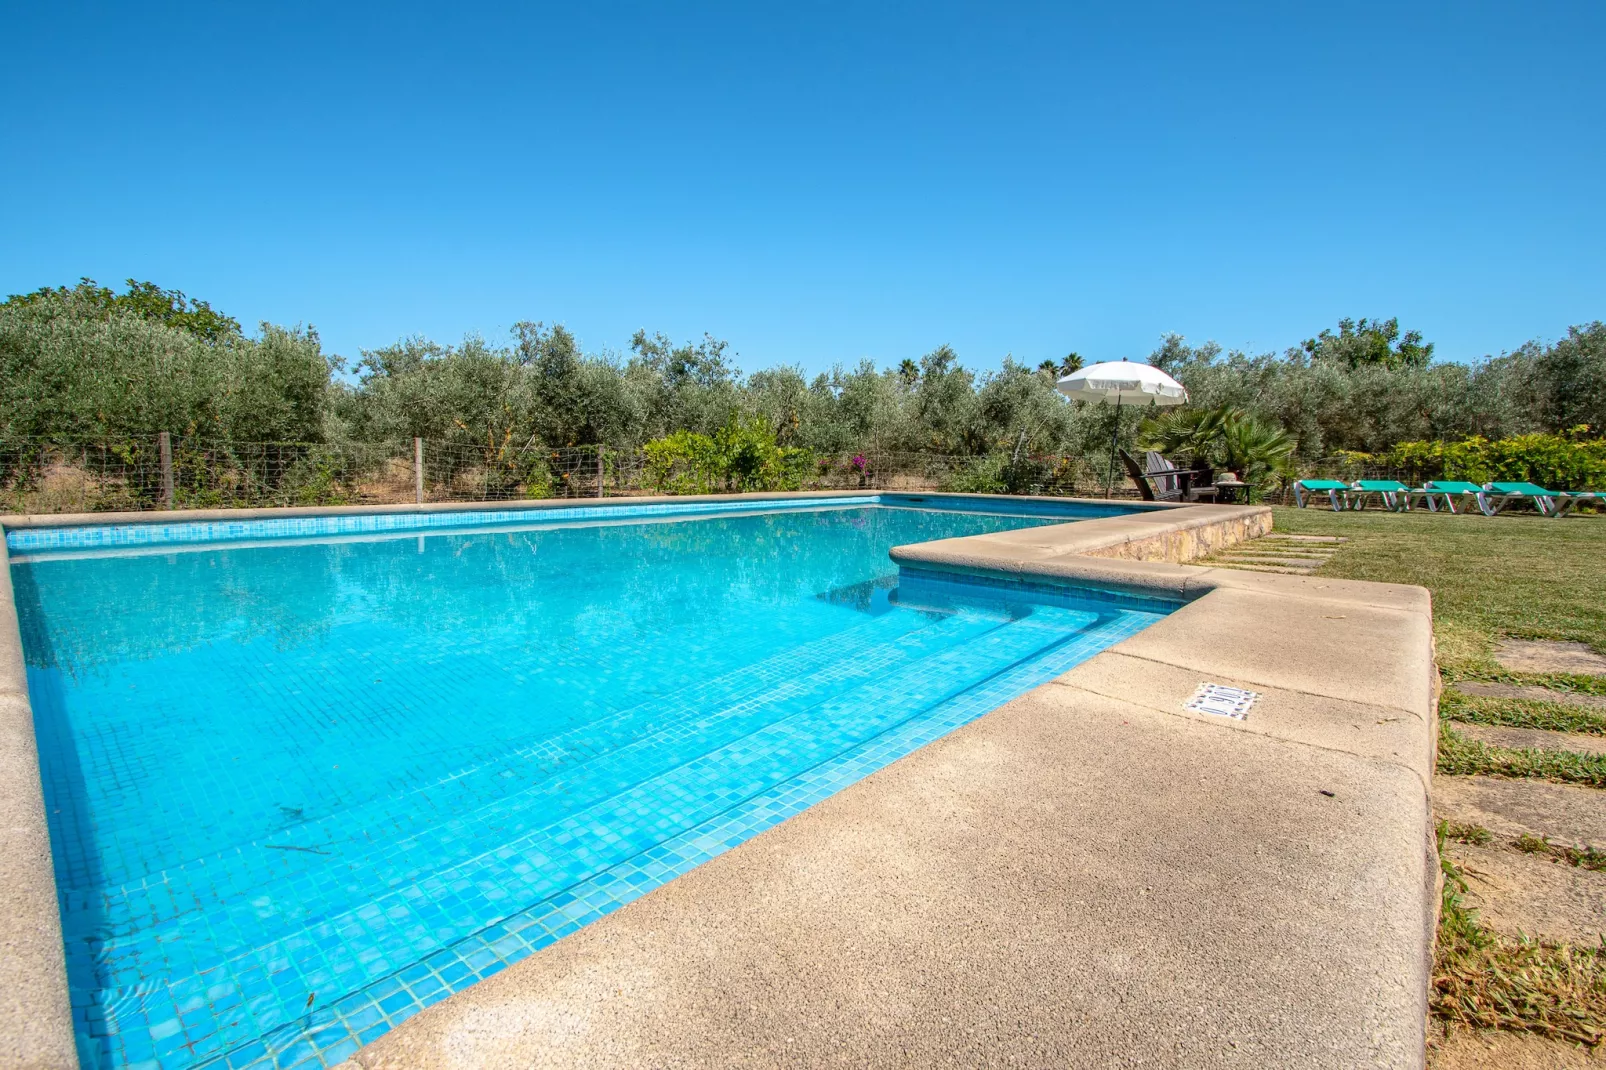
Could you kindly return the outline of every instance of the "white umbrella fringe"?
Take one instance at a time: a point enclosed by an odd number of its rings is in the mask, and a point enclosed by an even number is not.
[[[1083,368],[1057,380],[1056,389],[1069,398],[1089,402],[1108,402],[1115,408],[1106,496],[1112,496],[1121,406],[1146,405],[1168,407],[1187,403],[1187,391],[1181,384],[1161,370],[1148,365],[1124,361],[1104,362]]]

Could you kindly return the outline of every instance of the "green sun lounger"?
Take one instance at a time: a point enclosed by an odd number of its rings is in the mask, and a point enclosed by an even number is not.
[[[1451,513],[1458,513],[1457,502],[1468,505],[1478,506],[1483,490],[1482,485],[1466,481],[1439,480],[1427,482],[1424,487],[1411,490],[1407,496],[1407,503],[1414,504],[1417,499],[1421,499],[1431,511],[1438,511],[1438,499],[1442,499],[1444,507]]]
[[[1590,491],[1579,491],[1577,492],[1560,492],[1552,502],[1554,509],[1552,515],[1556,517],[1566,516],[1576,505],[1584,503],[1594,503],[1598,508],[1606,507],[1606,493]]]
[[[1561,515],[1556,511],[1560,508],[1558,501],[1563,495],[1528,482],[1491,482],[1484,485],[1482,495],[1479,500],[1480,507],[1487,516],[1494,516],[1513,503],[1525,501],[1531,504],[1540,515],[1549,516]]]
[[[1292,487],[1297,507],[1305,508],[1307,494],[1314,499],[1316,495],[1325,493],[1328,497],[1333,511],[1341,511],[1347,507],[1347,494],[1350,485],[1340,480],[1315,479],[1301,479],[1294,482]]]
[[[1376,495],[1383,506],[1391,511],[1404,511],[1409,509],[1411,489],[1405,484],[1395,480],[1357,480],[1351,487],[1349,500],[1351,509],[1357,510],[1364,509],[1369,496]]]

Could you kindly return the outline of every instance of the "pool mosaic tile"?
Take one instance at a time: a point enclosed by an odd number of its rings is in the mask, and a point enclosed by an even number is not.
[[[440,533],[418,540],[215,548],[201,553],[31,560],[12,566],[28,658],[80,1049],[86,1066],[330,1067],[416,1012],[598,918],[1157,620],[1170,603],[1056,587],[992,586],[940,573],[899,573],[886,556],[891,545],[1047,522],[1047,518],[839,504],[828,508],[716,517],[688,523]]]

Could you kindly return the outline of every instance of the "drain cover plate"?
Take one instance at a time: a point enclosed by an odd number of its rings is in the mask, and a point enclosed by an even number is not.
[[[1184,708],[1196,712],[1239,720],[1245,720],[1251,708],[1261,695],[1256,692],[1209,683],[1202,683],[1192,697],[1184,704]]]

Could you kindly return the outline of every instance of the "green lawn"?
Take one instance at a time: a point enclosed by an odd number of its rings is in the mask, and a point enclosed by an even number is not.
[[[1606,718],[1596,709],[1558,701],[1470,696],[1456,692],[1452,682],[1475,677],[1549,686],[1554,689],[1606,693],[1606,678],[1508,673],[1491,658],[1495,642],[1502,637],[1581,641],[1606,654],[1606,517],[1551,519],[1527,515],[1489,517],[1425,513],[1339,513],[1278,507],[1275,511],[1276,530],[1293,534],[1345,535],[1352,539],[1318,570],[1320,575],[1421,585],[1432,591],[1438,662],[1449,686],[1442,699],[1438,773],[1543,779],[1606,788],[1606,756],[1487,746],[1452,729],[1454,720],[1606,734]],[[1606,951],[1495,933],[1464,905],[1465,876],[1442,849],[1444,838],[1488,846],[1493,836],[1480,826],[1440,824],[1441,866],[1445,873],[1430,1006],[1436,1018],[1479,1028],[1527,1031],[1594,1048],[1606,1040]],[[1599,851],[1528,836],[1510,847],[1590,870],[1606,865]]]
[[[1422,585],[1432,591],[1439,664],[1451,679],[1503,675],[1491,657],[1494,641],[1503,637],[1581,641],[1606,654],[1606,517],[1569,517],[1558,520],[1517,513],[1495,517],[1419,512],[1402,514],[1374,511],[1336,513],[1310,508],[1275,507],[1276,530],[1296,534],[1342,535],[1352,537],[1320,571],[1321,575]],[[1573,685],[1592,690],[1588,684],[1575,680]]]

